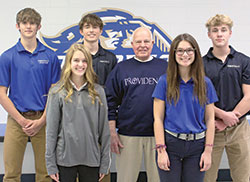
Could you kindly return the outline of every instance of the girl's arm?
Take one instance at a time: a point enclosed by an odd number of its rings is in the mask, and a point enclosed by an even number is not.
[[[101,88],[99,92],[98,92],[100,96],[102,103],[103,104],[99,106],[99,126],[99,141],[101,149],[101,156],[99,173],[102,174],[108,174],[111,162],[110,142],[110,134],[108,118],[108,111],[106,99],[105,94],[103,89]],[[99,176],[102,177],[102,176],[103,175]]]
[[[165,170],[171,170],[169,169],[170,165],[170,162],[165,147],[165,139],[163,121],[164,123],[165,107],[165,101],[155,98],[154,99],[154,104],[153,108],[154,112],[154,132],[156,144],[156,148],[158,155],[157,159],[157,163],[160,169]]]
[[[46,163],[47,170],[49,175],[55,175],[59,172],[58,171],[56,160],[56,150],[58,135],[59,131],[59,127],[61,118],[61,112],[59,100],[59,93],[54,94],[50,93],[48,97],[46,112],[46,151],[45,155]]]
[[[201,157],[200,164],[200,171],[207,171],[211,166],[211,155],[213,146],[214,138],[215,127],[214,114],[214,105],[213,103],[211,104],[206,105],[205,110],[205,120],[207,128],[206,135],[205,148],[203,153]]]

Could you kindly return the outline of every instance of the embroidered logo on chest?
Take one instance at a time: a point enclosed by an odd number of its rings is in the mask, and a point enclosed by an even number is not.
[[[100,63],[109,64],[110,62],[111,61],[105,60],[100,60]]]
[[[49,60],[38,60],[38,63],[41,64],[48,64],[49,62]]]
[[[232,68],[240,68],[240,65],[227,65],[227,67]]]

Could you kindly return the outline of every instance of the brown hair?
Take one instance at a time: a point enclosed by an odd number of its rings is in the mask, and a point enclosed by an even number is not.
[[[197,96],[200,104],[203,105],[206,103],[206,86],[204,78],[205,76],[203,62],[198,44],[194,38],[189,34],[185,33],[186,34],[181,34],[176,37],[173,41],[170,48],[169,60],[168,64],[167,73],[167,101],[171,104],[173,100],[175,104],[178,102],[180,95],[180,87],[179,89],[180,81],[180,77],[178,68],[178,64],[176,61],[175,53],[176,49],[181,41],[185,41],[189,42],[195,51],[195,59],[191,66],[190,73],[192,80],[193,78],[194,86],[194,96]]]
[[[16,18],[16,22],[19,26],[21,24],[19,23],[24,23],[28,22],[31,23],[35,23],[38,27],[41,23],[41,16],[35,9],[29,8],[25,8],[21,10],[17,13]]]
[[[95,26],[98,26],[100,29],[101,31],[103,28],[103,23],[101,19],[101,18],[94,14],[88,14],[84,16],[83,16],[80,21],[79,24],[79,29],[82,30],[85,23]]]

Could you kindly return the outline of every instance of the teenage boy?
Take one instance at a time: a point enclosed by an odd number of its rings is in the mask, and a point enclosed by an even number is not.
[[[105,85],[106,80],[109,74],[115,66],[117,63],[117,59],[115,55],[109,51],[103,48],[99,42],[99,39],[102,33],[103,27],[103,22],[100,17],[94,14],[87,14],[80,19],[79,26],[80,32],[83,37],[83,43],[85,47],[89,50],[92,56],[93,61],[92,62],[93,66],[92,64],[94,70],[97,75],[98,81],[98,83],[104,87]],[[110,174],[109,174],[104,177],[103,182],[110,182]]]
[[[216,89],[219,100],[215,105],[215,114],[216,130],[212,155],[212,165],[205,175],[205,182],[216,182],[218,170],[220,163],[222,154],[225,148],[227,155],[232,179],[236,182],[249,182],[250,170],[250,129],[248,121],[246,119],[246,115],[250,109],[250,58],[243,54],[236,51],[233,47],[229,45],[229,40],[232,34],[233,21],[227,16],[217,14],[216,16],[212,17],[207,21],[206,26],[208,29],[208,36],[211,40],[213,45],[204,57],[204,62],[206,74],[212,81]]]
[[[98,83],[103,86],[104,86],[108,75],[117,63],[117,59],[115,55],[101,46],[99,42],[99,39],[102,33],[103,27],[103,23],[101,19],[97,15],[93,14],[87,14],[80,20],[79,25],[81,35],[83,35],[83,43],[91,53],[93,61],[93,68],[98,78]]]
[[[30,139],[34,153],[36,176],[36,182],[50,182],[51,180],[47,173],[45,162],[45,109],[48,91],[52,84],[58,82],[60,75],[60,65],[57,57],[54,52],[43,45],[36,37],[37,33],[41,27],[41,16],[37,11],[31,8],[25,8],[18,12],[16,18],[16,27],[20,33],[20,38],[16,45],[12,47],[3,53],[0,58],[0,103],[8,113],[8,117],[4,141],[4,164],[5,172],[3,182],[20,182],[22,168],[22,164],[25,150],[28,139]],[[7,95],[8,88],[10,93]]]

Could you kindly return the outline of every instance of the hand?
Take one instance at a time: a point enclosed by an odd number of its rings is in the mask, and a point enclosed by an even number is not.
[[[58,173],[54,174],[50,175],[50,176],[54,181],[59,182],[59,174]]]
[[[225,112],[224,116],[225,117],[221,118],[226,125],[230,127],[231,127],[235,125],[239,122],[239,120],[236,114],[239,114],[235,112],[236,113],[232,112]]]
[[[123,148],[124,147],[120,140],[119,136],[116,131],[115,133],[111,134],[111,146],[110,144],[111,148],[111,152],[118,154],[120,154],[120,148]]]
[[[236,111],[232,111],[239,119],[242,115],[240,112]]]
[[[24,128],[23,126],[23,131],[29,136],[34,136],[39,132],[43,125],[41,121],[39,119],[37,120],[29,120],[29,122]]]
[[[157,163],[160,169],[167,171],[171,170],[170,169],[169,166],[170,168],[170,163],[168,155],[166,151],[164,150],[165,151],[158,152]]]
[[[23,117],[23,119],[18,121],[19,125],[23,128],[25,128],[26,124],[27,126],[31,120],[27,119]]]
[[[227,127],[227,126],[223,121],[219,119],[215,119],[215,126],[216,130],[220,132],[226,129]]]
[[[201,156],[200,163],[200,170],[201,172],[206,171],[211,167],[211,152],[208,152],[204,151]]]
[[[104,178],[105,174],[100,173],[99,176],[99,181],[100,181]]]

